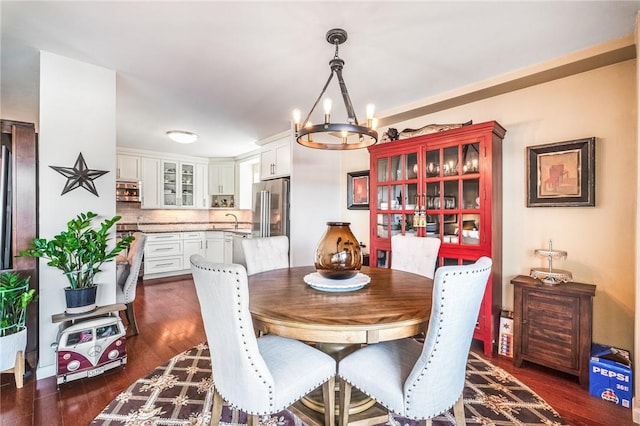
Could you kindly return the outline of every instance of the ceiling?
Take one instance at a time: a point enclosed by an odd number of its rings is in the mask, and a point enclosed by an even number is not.
[[[117,146],[208,157],[234,157],[257,148],[255,142],[289,129],[292,108],[299,107],[306,116],[329,75],[328,61],[334,56],[334,47],[325,41],[326,31],[335,27],[347,29],[350,38],[340,47],[340,56],[345,62],[343,74],[359,119],[363,120],[366,103],[374,102],[379,117],[420,100],[633,33],[640,1],[504,1],[500,2],[364,1],[351,2],[305,1],[190,1],[72,1],[0,1],[1,29],[1,118],[38,122],[38,49],[117,71]],[[191,145],[182,145],[169,141],[164,132],[173,128],[197,132],[201,138]],[[329,89],[336,109],[341,103],[335,80]],[[347,114],[335,109],[332,119],[344,122]]]

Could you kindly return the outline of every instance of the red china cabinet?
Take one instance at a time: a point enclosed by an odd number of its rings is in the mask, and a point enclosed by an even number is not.
[[[391,236],[397,234],[414,234],[418,237],[442,239],[437,266],[474,263],[480,256],[490,256],[493,261],[493,271],[483,299],[474,337],[483,342],[485,355],[492,356],[496,344],[498,325],[502,302],[502,139],[507,131],[495,121],[469,125],[454,129],[390,142],[369,147],[370,157],[370,265],[376,267],[389,267],[391,263]]]

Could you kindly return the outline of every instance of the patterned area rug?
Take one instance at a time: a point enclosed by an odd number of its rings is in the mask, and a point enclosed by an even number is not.
[[[204,343],[174,357],[166,364],[156,368],[151,374],[138,380],[113,400],[93,421],[91,425],[125,425],[129,426],[156,425],[208,425],[212,400],[211,369],[208,346]],[[566,424],[555,410],[523,384],[505,371],[484,360],[474,353],[470,353],[467,365],[466,383],[464,391],[465,414],[469,425],[547,425],[560,426]],[[267,426],[289,426],[306,425],[303,421],[291,412],[286,410],[272,416],[261,419],[260,423]],[[230,425],[246,424],[247,416],[241,411],[225,406],[220,423]],[[434,419],[433,424],[438,426],[455,425],[452,411]],[[416,422],[396,416],[387,423],[393,426],[416,425]]]

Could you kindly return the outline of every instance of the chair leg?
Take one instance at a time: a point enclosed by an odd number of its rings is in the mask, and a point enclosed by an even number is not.
[[[218,392],[214,387],[214,394],[213,403],[210,422],[210,426],[218,426],[220,422],[221,415],[224,401],[220,394]]]
[[[340,378],[339,391],[340,395],[339,418],[339,426],[347,426],[349,419],[349,407],[351,400],[351,395],[352,385],[345,380]]]
[[[466,426],[466,421],[464,409],[464,402],[463,395],[462,392],[460,396],[454,405],[454,414],[456,425]]]
[[[259,426],[259,416],[257,415],[248,415],[247,425],[250,426]]]
[[[126,313],[127,319],[132,329],[133,335],[138,335],[138,329],[137,324],[135,319],[134,308],[134,302],[130,302],[125,305],[127,306]]]
[[[328,381],[323,384],[322,389],[324,405],[324,422],[325,426],[335,426],[335,376],[329,379]]]

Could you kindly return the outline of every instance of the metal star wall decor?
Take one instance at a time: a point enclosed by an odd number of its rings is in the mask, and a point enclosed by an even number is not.
[[[67,181],[62,191],[61,196],[79,187],[83,187],[90,192],[99,197],[97,190],[94,184],[93,180],[109,172],[107,171],[89,169],[83,157],[82,153],[80,153],[73,167],[69,167],[49,166],[67,178]]]

